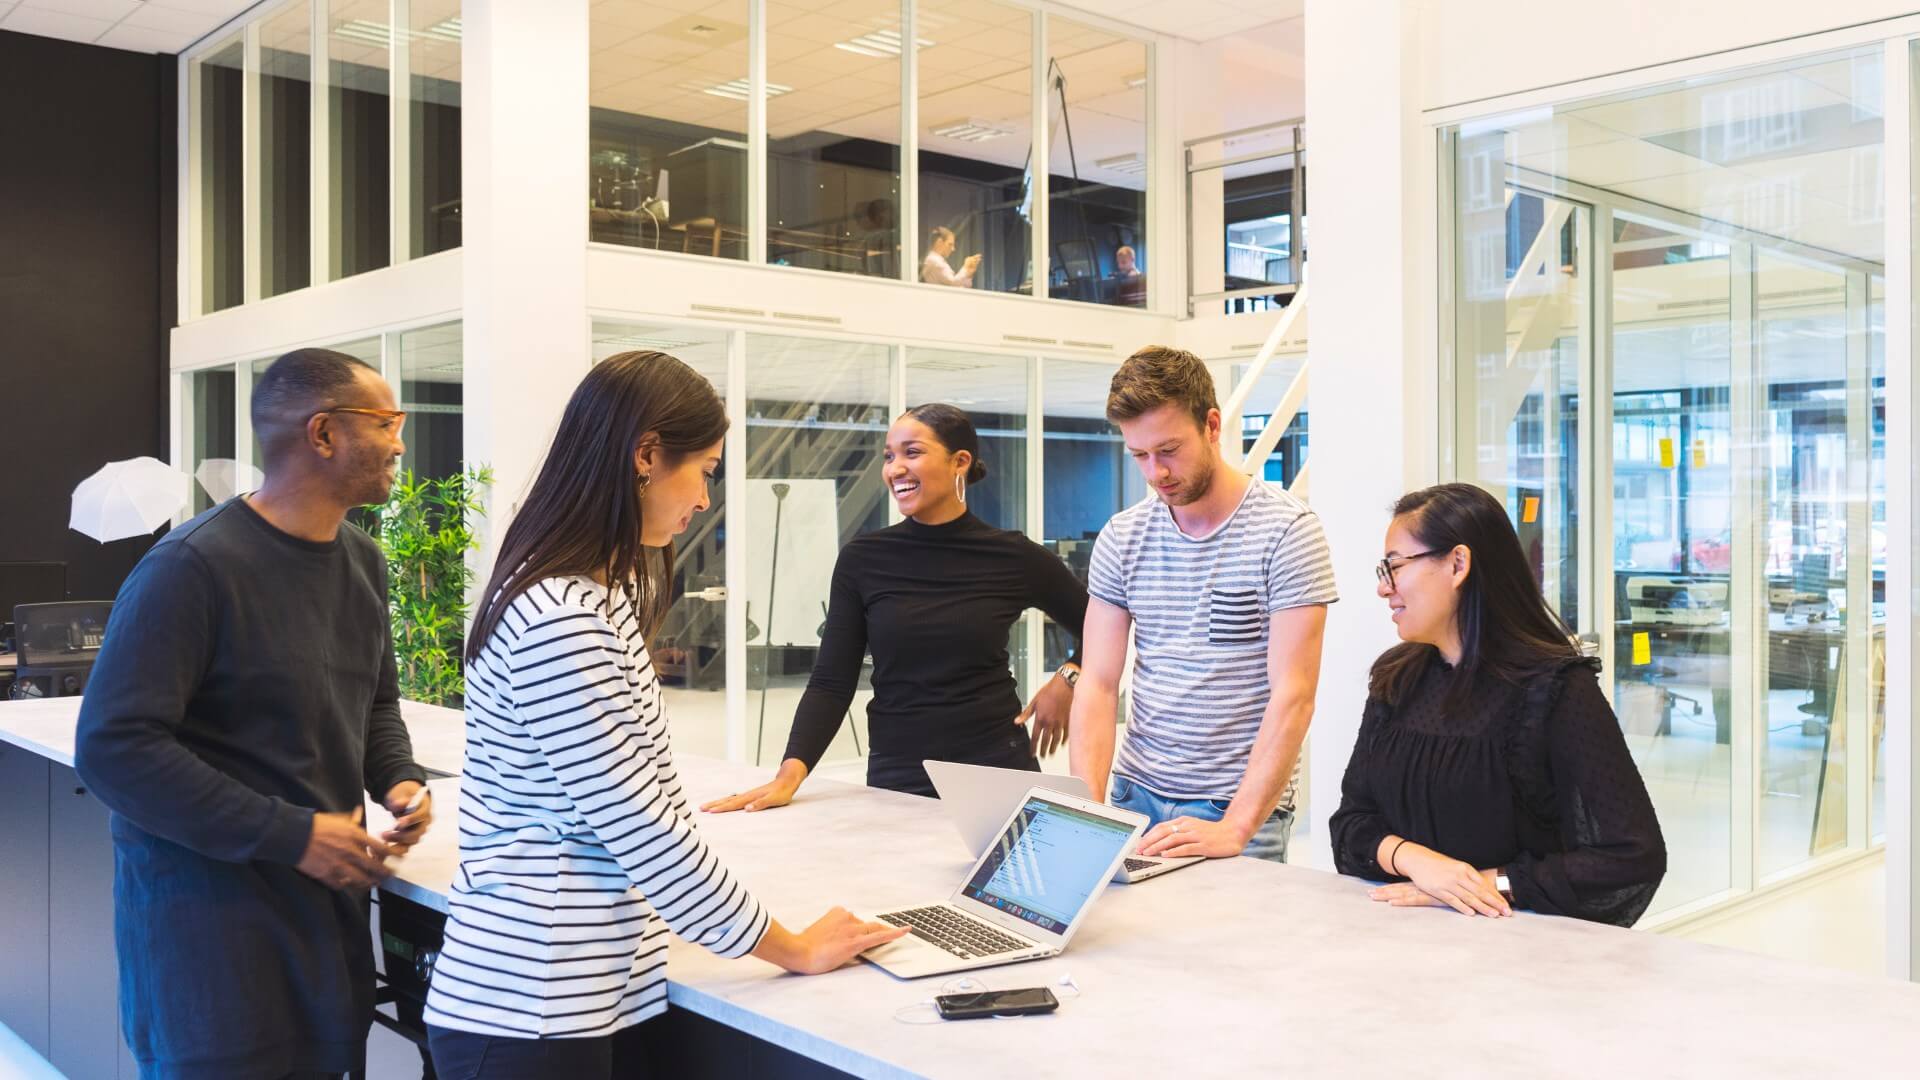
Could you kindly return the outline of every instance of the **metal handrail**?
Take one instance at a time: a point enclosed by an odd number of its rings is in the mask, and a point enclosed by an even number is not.
[[[1276,284],[1264,287],[1255,287],[1211,293],[1194,294],[1190,299],[1195,302],[1270,296],[1297,296],[1301,286],[1294,283]]]
[[[1291,158],[1290,217],[1294,223],[1289,256],[1296,280],[1304,280],[1306,196],[1304,178],[1304,117],[1188,140],[1184,145],[1186,225],[1184,232],[1187,304],[1187,315],[1192,318],[1200,302],[1248,297],[1289,295],[1282,290],[1253,289],[1201,294],[1195,292],[1194,237],[1194,178],[1197,173],[1222,169],[1242,163],[1283,158]],[[1292,136],[1292,147],[1244,155],[1196,165],[1193,150],[1195,145],[1256,133],[1289,129]]]
[[[1297,117],[1191,139],[1182,143],[1182,148],[1186,149],[1201,144],[1291,127],[1304,126],[1305,116]]]
[[[1232,393],[1223,412],[1222,431],[1238,432],[1253,389],[1307,308],[1306,267],[1302,266],[1302,280],[1291,302],[1276,321]],[[1306,397],[1310,360],[1303,364],[1250,449],[1240,457],[1237,438],[1231,442],[1240,468],[1251,476],[1261,472],[1281,437],[1295,419]],[[1301,482],[1297,474],[1296,486]]]

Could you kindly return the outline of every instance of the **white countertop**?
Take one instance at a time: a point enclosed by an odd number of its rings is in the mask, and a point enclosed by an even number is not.
[[[62,765],[72,767],[80,697],[63,697],[0,702],[0,740],[35,752]],[[412,739],[415,761],[428,768],[458,776],[464,761],[464,720],[460,711],[403,700],[400,708]]]
[[[1314,870],[1239,859],[1205,864],[1136,886],[1110,888],[1063,957],[973,973],[990,989],[1050,984],[1070,973],[1083,992],[1048,1017],[915,1025],[896,1022],[896,1012],[939,993],[942,977],[905,983],[864,964],[812,979],[789,976],[753,959],[727,961],[675,940],[669,965],[673,1003],[856,1074],[877,1077],[1089,1077],[1469,1075],[1487,1077],[1903,1076],[1920,1060],[1920,987],[1567,919],[1522,915],[1510,920],[1468,919],[1446,911],[1392,909],[1367,901],[1364,883]],[[971,860],[935,801],[815,778],[793,806],[769,812],[697,817],[714,848],[784,923],[796,929],[837,903],[864,911],[945,897]],[[397,868],[391,890],[439,907],[457,864],[457,779],[435,780],[438,826]],[[72,706],[62,744],[54,703],[0,703],[0,739],[41,750],[71,745]],[[698,758],[679,759],[683,781],[695,804],[763,779],[764,770]],[[446,744],[449,712],[407,710],[419,749]]]

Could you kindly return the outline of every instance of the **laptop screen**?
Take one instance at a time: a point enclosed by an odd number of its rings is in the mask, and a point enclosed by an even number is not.
[[[1004,912],[1055,935],[1064,935],[1075,917],[1107,879],[1114,861],[1129,843],[1133,830],[1128,824],[1037,797],[1030,797],[978,866],[971,880],[961,890],[964,897]]]

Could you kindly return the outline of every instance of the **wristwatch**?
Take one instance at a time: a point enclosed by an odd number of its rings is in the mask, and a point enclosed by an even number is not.
[[[1066,681],[1070,688],[1077,688],[1077,683],[1080,676],[1080,670],[1078,666],[1071,663],[1065,663],[1057,670],[1057,674]]]
[[[1508,875],[1504,869],[1496,869],[1496,890],[1512,905],[1517,902]]]

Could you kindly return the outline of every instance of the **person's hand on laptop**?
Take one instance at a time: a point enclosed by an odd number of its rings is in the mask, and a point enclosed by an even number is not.
[[[1073,688],[1058,672],[1042,687],[1015,720],[1016,725],[1024,726],[1030,718],[1033,722],[1032,740],[1034,756],[1044,758],[1067,744],[1068,722],[1073,700]]]
[[[783,762],[772,781],[744,792],[736,793],[702,804],[700,808],[703,812],[724,813],[743,809],[749,812],[787,806],[808,774],[807,766],[797,759],[789,758]]]
[[[1136,848],[1138,854],[1151,857],[1176,858],[1195,856],[1214,858],[1226,858],[1241,855],[1253,835],[1225,821],[1212,821],[1181,816],[1155,826],[1143,835]]]
[[[864,952],[896,940],[909,932],[909,928],[862,920],[837,906],[797,935],[773,920],[752,955],[797,974],[821,974],[835,970]]]

